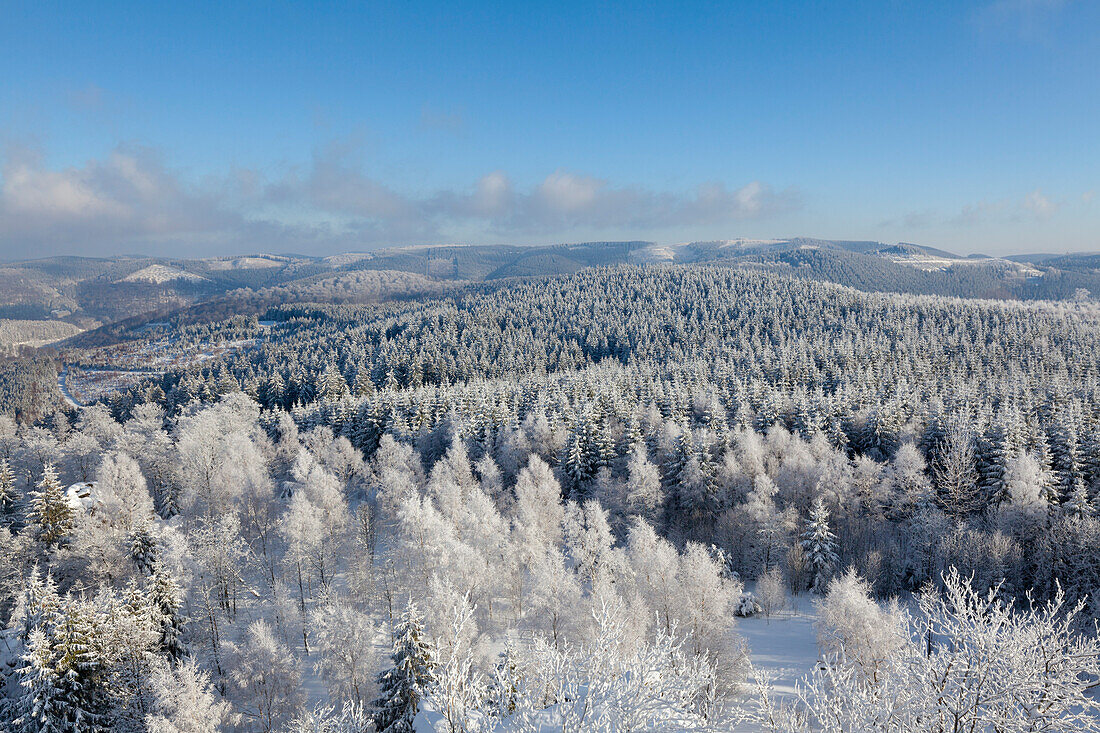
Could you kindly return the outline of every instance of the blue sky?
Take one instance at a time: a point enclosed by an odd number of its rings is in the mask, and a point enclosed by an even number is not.
[[[980,2],[648,2],[64,3],[0,1],[0,257],[131,252],[186,255],[255,251],[329,252],[418,243],[533,243],[636,238],[668,242],[715,238],[809,236],[919,242],[965,253],[1100,250],[1100,3],[1084,0],[984,0]]]

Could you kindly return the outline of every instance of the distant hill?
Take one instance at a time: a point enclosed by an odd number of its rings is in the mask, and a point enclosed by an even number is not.
[[[768,239],[743,238],[664,244],[643,241],[579,243],[541,246],[448,244],[399,247],[321,257],[261,253],[202,259],[161,258],[126,255],[111,258],[55,257],[0,264],[0,319],[63,321],[85,330],[116,322],[150,320],[209,302],[207,311],[221,313],[236,305],[249,312],[276,297],[353,303],[437,291],[444,284],[563,275],[588,267],[633,263],[727,263],[734,266],[772,269],[867,290],[995,298],[1060,299],[1100,295],[1100,254],[1020,255],[1003,258],[961,255],[918,244],[796,237]],[[359,272],[404,273],[413,279],[383,275],[377,278],[339,279],[340,275]]]

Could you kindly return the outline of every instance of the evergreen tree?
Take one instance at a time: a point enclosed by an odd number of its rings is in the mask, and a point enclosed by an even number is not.
[[[103,641],[94,612],[82,602],[69,598],[57,608],[52,624],[32,631],[23,665],[19,671],[23,695],[18,705],[22,714],[19,720],[22,731],[38,733],[96,733],[109,731],[110,702],[108,669],[97,644]]]
[[[1051,448],[1052,466],[1057,476],[1060,490],[1063,501],[1067,501],[1075,489],[1076,479],[1082,476],[1078,453],[1079,449],[1077,424],[1072,414],[1067,414],[1062,417],[1057,424],[1051,437]]]
[[[15,512],[17,497],[14,484],[14,474],[7,460],[0,457],[0,526],[10,526]]]
[[[178,660],[187,653],[181,636],[187,619],[182,615],[182,593],[179,586],[163,563],[158,560],[154,562],[149,588],[150,603],[155,609],[159,617],[160,633],[159,647],[172,662]]]
[[[812,578],[812,590],[819,594],[824,593],[829,579],[839,559],[837,552],[836,536],[829,527],[829,512],[820,498],[814,502],[800,544],[806,556],[807,566]]]
[[[695,453],[691,431],[686,425],[682,425],[674,448],[668,454],[662,467],[665,485],[670,489],[669,493],[674,496],[678,491],[677,483],[683,480],[683,473]]]
[[[1100,485],[1100,424],[1091,430],[1087,438],[1083,443],[1080,458],[1082,471],[1086,486],[1095,492]]]
[[[32,492],[28,518],[30,524],[34,529],[36,539],[51,547],[63,542],[72,531],[74,523],[73,510],[66,496],[52,464],[48,462],[44,467],[42,476],[37,485],[38,490]]]
[[[170,482],[166,482],[157,487],[154,492],[155,509],[158,515],[165,519],[169,519],[179,513],[179,509],[175,487]]]
[[[413,721],[424,695],[434,680],[435,654],[429,641],[425,638],[422,619],[415,605],[411,603],[403,614],[398,627],[391,657],[394,666],[380,673],[378,680],[380,694],[375,703],[374,727],[378,733],[411,733]]]
[[[35,629],[31,634],[26,651],[22,657],[23,665],[19,670],[20,684],[24,691],[17,705],[20,715],[14,720],[17,730],[38,733],[63,733],[70,729],[67,723],[68,706],[65,700],[49,639],[43,630]]]
[[[585,483],[592,477],[594,471],[589,459],[586,448],[583,428],[579,426],[574,431],[566,447],[566,451],[562,466],[569,492],[574,496],[579,496]]]
[[[147,523],[142,523],[134,528],[129,537],[129,557],[139,571],[145,574],[151,573],[157,558],[157,549],[156,540]]]
[[[343,376],[336,367],[334,363],[330,362],[321,376],[318,391],[318,397],[323,401],[330,402],[334,402],[340,399],[348,390],[346,382]]]
[[[1088,493],[1083,480],[1081,477],[1077,477],[1074,482],[1074,487],[1066,501],[1063,508],[1067,515],[1079,519],[1087,518],[1093,515],[1094,509],[1089,499]]]
[[[1035,456],[1040,468],[1040,475],[1042,479],[1040,490],[1040,495],[1047,504],[1051,512],[1060,504],[1059,494],[1052,468],[1048,442],[1041,433],[1037,438]]]

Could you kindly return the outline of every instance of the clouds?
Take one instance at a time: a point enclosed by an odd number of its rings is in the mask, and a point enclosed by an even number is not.
[[[605,180],[564,170],[558,170],[549,174],[527,192],[518,191],[503,171],[496,171],[482,178],[469,195],[442,195],[430,202],[429,213],[457,219],[479,219],[493,233],[534,235],[554,231],[567,232],[581,230],[628,231],[636,232],[710,225],[732,224],[749,220],[773,218],[801,207],[801,198],[795,190],[776,191],[765,183],[754,181],[731,191],[722,183],[706,183],[682,193],[653,191],[640,187],[618,187]]]
[[[992,201],[983,201],[966,206],[952,220],[954,224],[961,226],[973,226],[997,220],[1013,222],[1034,221],[1042,222],[1050,219],[1061,209],[1063,204],[1048,197],[1039,187],[1021,197],[1014,199],[1009,198]]]
[[[1062,201],[1050,197],[1041,188],[1037,188],[1021,196],[978,201],[964,205],[954,213],[944,213],[928,209],[904,214],[881,222],[881,228],[914,230],[944,228],[965,229],[992,224],[1021,223],[1042,223],[1052,219],[1066,207],[1072,208],[1077,204],[1077,200]],[[1091,200],[1091,192],[1086,192],[1079,197],[1080,204],[1087,205]]]
[[[315,251],[452,240],[461,233],[476,240],[509,238],[568,241],[572,235],[602,233],[612,238],[709,224],[721,225],[776,216],[800,207],[799,194],[753,181],[732,190],[722,183],[704,183],[687,192],[657,191],[639,186],[619,186],[600,178],[568,170],[554,170],[527,187],[516,185],[504,170],[490,171],[467,187],[416,195],[404,192],[368,174],[356,161],[355,149],[333,144],[318,151],[306,166],[272,178],[254,170],[236,170],[196,182],[166,166],[155,150],[127,145],[78,166],[56,169],[46,165],[42,156],[21,148],[9,151],[0,167],[0,240],[3,256],[16,257],[49,252],[109,253],[122,251],[199,252],[273,249]]]
[[[83,165],[54,170],[45,166],[41,156],[24,148],[9,151],[0,170],[0,238],[9,256],[32,255],[41,246],[64,251],[80,251],[83,243],[124,245],[140,240],[153,241],[173,237],[205,238],[242,225],[241,215],[222,206],[215,192],[190,189],[162,165],[154,150],[137,147],[120,147],[102,160],[91,160]]]
[[[1042,193],[1041,189],[1036,189],[1025,196],[1020,205],[1021,209],[1030,213],[1037,218],[1042,219],[1048,219],[1057,211],[1060,205],[1054,202]]]

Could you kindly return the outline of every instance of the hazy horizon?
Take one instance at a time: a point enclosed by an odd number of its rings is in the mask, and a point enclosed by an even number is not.
[[[296,258],[326,258],[342,255],[371,254],[388,250],[463,247],[492,247],[496,246],[524,248],[565,247],[595,244],[618,244],[628,242],[644,242],[660,247],[682,246],[699,242],[745,240],[773,240],[777,242],[801,239],[814,239],[824,241],[874,241],[887,246],[908,244],[935,249],[944,249],[920,242],[900,241],[862,240],[849,237],[820,237],[800,235],[795,237],[719,237],[708,240],[695,240],[691,242],[657,241],[641,239],[633,240],[606,240],[523,242],[519,241],[485,244],[470,242],[447,242],[395,244],[380,244],[371,248],[322,250],[309,253],[287,250],[244,249],[219,253],[193,254],[166,251],[124,251],[98,254],[78,251],[0,257],[0,262],[10,263],[48,259],[59,257],[82,257],[96,259],[142,258],[191,260],[200,260],[262,256]],[[1031,255],[1073,255],[1100,252],[1099,248],[1095,250],[1025,250],[996,253],[977,251],[943,250],[964,258],[977,256],[1008,257]]]

